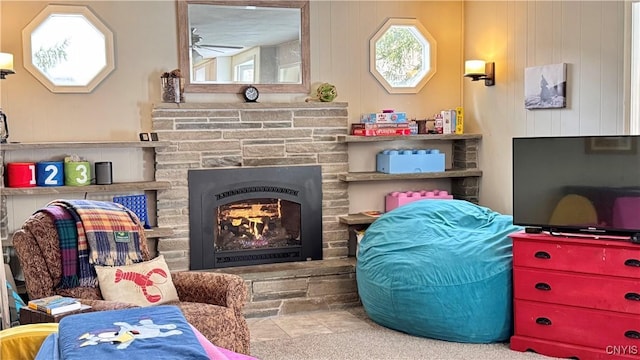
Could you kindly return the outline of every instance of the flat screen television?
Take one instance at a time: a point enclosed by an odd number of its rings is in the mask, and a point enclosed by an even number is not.
[[[550,232],[598,235],[628,236],[633,240],[640,240],[640,136],[623,136],[518,137],[513,139],[513,220],[514,224]]]

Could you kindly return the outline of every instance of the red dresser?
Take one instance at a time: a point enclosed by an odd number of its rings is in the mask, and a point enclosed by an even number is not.
[[[554,236],[547,234],[528,234],[521,232],[510,235],[513,241],[514,334],[510,344],[511,350],[524,351],[531,350],[544,355],[584,360],[595,359],[640,359],[640,246],[626,241]]]

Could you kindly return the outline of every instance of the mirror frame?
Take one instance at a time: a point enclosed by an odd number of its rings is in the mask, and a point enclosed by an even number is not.
[[[115,69],[114,48],[114,41],[112,32],[92,11],[88,6],[80,5],[57,5],[49,4],[22,30],[23,56],[23,65],[30,73],[53,93],[90,93]],[[96,73],[92,80],[85,85],[60,85],[56,84],[37,67],[33,63],[31,38],[33,31],[43,24],[50,16],[56,14],[72,14],[81,15],[103,34],[105,41],[105,65],[102,70]]]
[[[257,87],[261,93],[308,93],[310,86],[310,52],[309,19],[309,1],[282,0],[278,1],[266,0],[219,0],[177,0],[179,67],[185,80],[185,92],[202,93],[240,93],[248,84],[244,83],[232,84],[204,84],[191,82],[191,71],[189,41],[190,33],[188,14],[188,4],[203,4],[237,6],[277,7],[286,8],[299,8],[301,12],[301,84],[262,84],[258,83],[250,84]]]
[[[412,94],[419,93],[426,84],[436,73],[437,49],[437,43],[435,39],[421,23],[418,19],[412,18],[388,18],[376,33],[370,38],[370,56],[369,60],[370,72],[387,91],[389,94]],[[392,26],[413,26],[429,44],[429,53],[430,69],[425,73],[423,77],[416,85],[409,87],[402,87],[392,86],[383,75],[378,72],[376,65],[376,44],[379,39],[383,37]]]

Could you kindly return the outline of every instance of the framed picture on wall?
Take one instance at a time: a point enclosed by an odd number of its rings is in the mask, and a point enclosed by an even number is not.
[[[525,108],[530,110],[535,109],[541,109],[566,108],[566,75],[567,63],[561,63],[555,64],[525,68]]]
[[[586,140],[586,153],[625,153],[632,154],[636,153],[637,146],[635,138],[627,136],[600,136],[596,137],[591,137]]]

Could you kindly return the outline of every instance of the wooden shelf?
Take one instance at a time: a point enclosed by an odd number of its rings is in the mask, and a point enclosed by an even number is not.
[[[115,183],[109,185],[97,185],[73,186],[32,187],[12,188],[5,187],[0,189],[0,195],[8,196],[31,195],[45,195],[58,194],[81,193],[116,192],[126,192],[150,190],[160,190],[169,189],[171,185],[169,181],[141,181],[137,182]]]
[[[372,142],[391,141],[406,140],[410,141],[421,140],[439,140],[446,141],[470,139],[482,139],[482,134],[419,134],[417,135],[395,136],[367,136],[345,135],[340,135],[337,137],[338,141],[355,143],[356,142]]]
[[[351,225],[371,224],[372,223],[378,218],[362,214],[357,213],[355,214],[350,214],[346,216],[340,216],[339,218],[339,222],[344,224]]]
[[[419,179],[461,178],[464,177],[478,177],[482,176],[482,171],[478,169],[465,169],[461,170],[447,170],[443,172],[415,173],[405,174],[390,174],[378,172],[352,172],[338,175],[338,179],[345,182],[370,181],[408,180]]]
[[[173,235],[173,229],[171,228],[165,228],[156,227],[149,229],[145,229],[145,234],[148,239],[153,238],[168,237]]]
[[[169,145],[169,141],[87,141],[83,142],[26,142],[22,143],[18,142],[14,143],[8,143],[0,145],[0,150],[19,150],[42,149],[51,149],[62,148],[66,149],[89,148],[148,148],[163,147]]]
[[[167,237],[173,235],[173,229],[167,228],[154,227],[150,229],[145,229],[145,235],[147,239],[154,238]],[[2,247],[13,247],[12,237],[13,239],[13,233],[9,233],[7,239],[3,239],[2,243]]]

